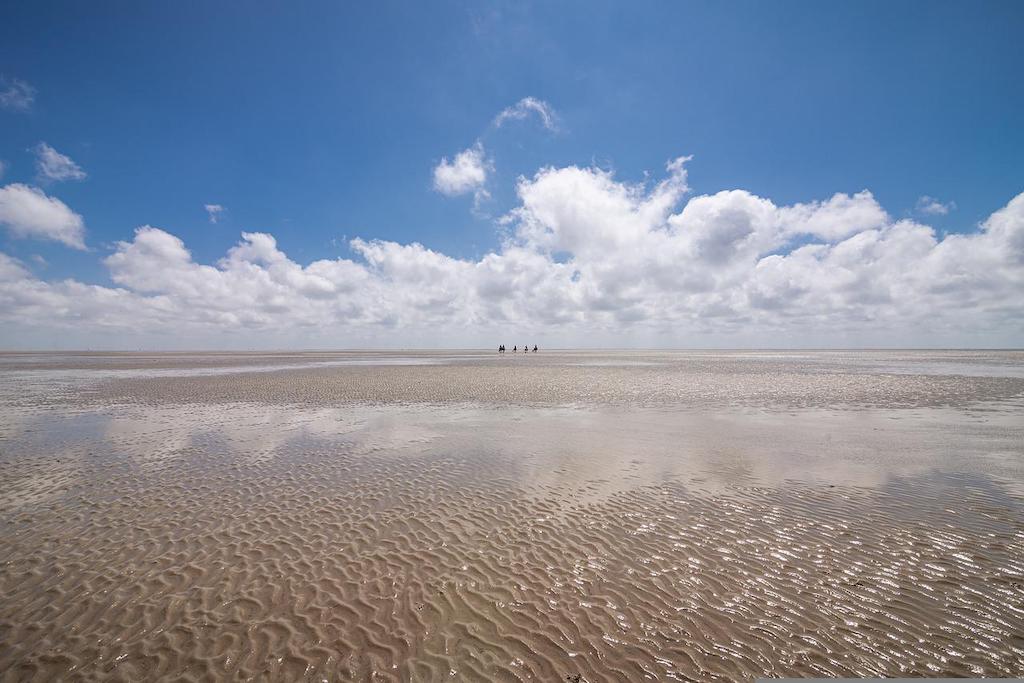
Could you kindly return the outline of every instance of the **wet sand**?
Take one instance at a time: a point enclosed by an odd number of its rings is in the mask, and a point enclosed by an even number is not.
[[[751,680],[758,676],[1023,676],[1024,657],[1024,353],[952,352],[758,353],[551,352],[498,356],[492,353],[126,354],[0,354],[0,680],[576,680]]]

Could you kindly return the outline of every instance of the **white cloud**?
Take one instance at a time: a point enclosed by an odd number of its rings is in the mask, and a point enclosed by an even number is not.
[[[27,280],[31,278],[30,272],[16,259],[0,252],[0,282],[17,282]]]
[[[447,196],[457,196],[471,192],[480,193],[483,189],[492,166],[491,162],[487,158],[481,142],[477,142],[475,145],[457,154],[451,162],[445,157],[433,170],[433,185],[436,190]]]
[[[217,224],[220,214],[224,211],[224,207],[218,204],[205,204],[204,207],[208,215],[209,222],[213,224]]]
[[[881,227],[889,221],[889,217],[869,191],[865,190],[851,196],[844,193],[838,193],[825,202],[814,202],[806,204],[798,204],[781,210],[780,216],[790,233],[811,235],[829,241],[835,241],[856,233]]]
[[[473,146],[457,154],[451,162],[446,156],[433,170],[433,185],[435,190],[447,196],[457,196],[472,192],[474,196],[474,213],[480,218],[488,217],[481,209],[481,205],[491,197],[485,186],[489,175],[494,169],[493,161],[487,157],[481,140],[477,140]],[[547,103],[532,97],[525,97],[514,105],[505,109],[496,116],[492,122],[495,127],[501,127],[506,120],[522,120],[534,113],[538,116],[545,128],[553,131],[557,129],[555,113]]]
[[[0,225],[4,225],[14,237],[46,239],[56,241],[77,249],[85,250],[84,237],[85,230],[83,218],[58,199],[47,195],[41,189],[16,183],[0,188]]]
[[[915,210],[919,213],[930,215],[946,215],[951,211],[956,209],[956,203],[952,201],[945,203],[927,195],[923,195],[916,201]]]
[[[15,110],[25,111],[29,110],[34,102],[36,90],[26,83],[17,79],[8,80],[0,77],[0,108]]]
[[[605,170],[581,167],[545,168],[517,183],[518,206],[502,219],[508,236],[500,248],[477,259],[455,258],[419,245],[356,238],[349,243],[356,257],[297,263],[282,251],[269,233],[248,233],[215,264],[198,263],[179,237],[146,225],[105,259],[114,287],[42,281],[9,256],[0,263],[0,342],[14,344],[44,330],[65,329],[69,346],[87,334],[91,344],[136,338],[188,346],[337,346],[485,345],[525,333],[547,345],[640,344],[677,346],[940,345],[1019,345],[1024,325],[1024,196],[1018,195],[970,234],[952,234],[940,239],[932,228],[914,221],[893,219],[867,191],[785,207],[741,189],[690,197],[684,158],[671,162],[660,183],[624,183]]]
[[[523,120],[533,114],[538,116],[544,128],[553,132],[558,130],[558,120],[553,108],[546,102],[528,95],[515,104],[505,109],[496,116],[493,123],[496,127],[501,127],[507,120]]]
[[[41,179],[55,181],[82,180],[87,177],[86,173],[69,157],[58,152],[45,142],[41,142],[33,149],[37,157],[36,165],[38,174]]]

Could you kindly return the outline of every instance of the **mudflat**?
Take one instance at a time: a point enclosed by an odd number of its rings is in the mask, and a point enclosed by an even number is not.
[[[554,352],[526,353],[440,352],[89,354],[0,353],[0,680],[492,680],[529,681],[751,680],[759,676],[1024,676],[1024,353],[1011,351],[791,352]]]

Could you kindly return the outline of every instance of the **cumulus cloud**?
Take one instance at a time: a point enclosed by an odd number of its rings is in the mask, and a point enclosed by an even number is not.
[[[445,156],[433,171],[433,187],[439,192],[447,196],[456,196],[472,192],[477,194],[478,198],[485,196],[486,192],[484,188],[489,172],[492,168],[491,162],[487,158],[482,143],[478,142],[475,145],[460,152],[450,162]]]
[[[16,259],[0,252],[0,282],[17,282],[26,280],[32,277],[30,272]]]
[[[0,108],[21,111],[26,111],[30,109],[35,99],[35,89],[28,84],[17,79],[10,79],[0,78]]]
[[[473,146],[457,154],[451,162],[446,156],[433,170],[433,185],[435,190],[447,196],[457,196],[472,192],[474,197],[474,212],[482,218],[486,215],[480,211],[481,204],[491,196],[485,186],[489,175],[494,169],[493,160],[489,159],[485,153],[482,141],[478,139]],[[507,120],[522,120],[533,114],[538,116],[545,128],[554,131],[557,127],[555,113],[547,103],[532,97],[525,97],[514,105],[503,110],[491,121],[495,128],[500,128]]]
[[[780,217],[790,233],[811,235],[827,241],[836,241],[856,233],[881,227],[891,219],[868,190],[851,195],[837,193],[827,201],[798,204],[781,210]]]
[[[48,196],[41,189],[16,183],[0,188],[0,225],[4,225],[12,236],[19,238],[33,238],[57,241],[76,249],[85,249],[84,238],[85,228],[83,219],[57,198]]]
[[[956,203],[952,201],[944,203],[934,198],[927,195],[923,195],[916,201],[915,210],[919,213],[930,215],[946,215],[951,211],[956,209]]]
[[[300,264],[283,252],[269,233],[248,232],[215,264],[198,263],[181,239],[160,228],[142,226],[105,259],[113,287],[41,280],[8,256],[0,265],[0,340],[28,338],[32,329],[64,327],[121,340],[127,331],[190,345],[256,346],[439,345],[487,344],[525,334],[548,345],[638,343],[669,346],[822,345],[1019,345],[1024,325],[1024,193],[1016,197],[970,233],[939,237],[932,228],[917,221],[893,219],[867,191],[787,206],[739,189],[692,197],[684,157],[670,162],[658,182],[629,183],[602,169],[574,166],[545,168],[517,182],[518,205],[502,219],[507,236],[500,248],[477,259],[455,258],[419,245],[356,238],[349,243],[355,256]]]
[[[41,179],[52,181],[84,180],[88,175],[69,157],[60,153],[51,146],[44,142],[40,142],[34,149],[37,158],[36,163],[37,173]]]
[[[213,224],[217,223],[221,213],[225,210],[224,207],[218,204],[205,204],[204,207],[208,215],[209,222]]]
[[[493,122],[495,127],[500,127],[509,120],[523,120],[532,115],[537,115],[545,129],[553,132],[558,130],[558,120],[553,108],[546,102],[533,97],[529,96],[523,98],[513,105],[505,109],[496,116]]]

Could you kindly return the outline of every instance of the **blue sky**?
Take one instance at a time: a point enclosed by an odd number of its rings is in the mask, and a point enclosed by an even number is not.
[[[302,3],[78,3],[7,3],[0,22],[0,76],[35,91],[31,107],[0,109],[0,182],[36,185],[83,217],[88,251],[0,232],[0,249],[45,282],[68,278],[111,287],[114,283],[103,258],[140,225],[154,225],[182,239],[197,263],[215,263],[247,230],[273,234],[281,251],[300,264],[341,257],[357,259],[347,241],[356,237],[422,245],[456,259],[477,259],[501,247],[511,228],[495,221],[520,205],[515,182],[544,168],[589,167],[611,171],[619,182],[657,182],[670,159],[689,154],[688,194],[693,197],[738,188],[785,206],[868,189],[894,220],[914,216],[919,197],[929,196],[956,208],[926,218],[939,237],[949,232],[977,232],[979,224],[1024,189],[1023,50],[1020,39],[1024,8],[1020,2],[696,3]],[[480,140],[492,166],[485,185],[490,197],[474,207],[470,195],[447,197],[432,184],[432,169]],[[80,181],[42,182],[34,165],[41,141],[73,160],[88,176]],[[545,102],[558,116],[558,130],[547,130],[535,116],[493,127],[495,115],[527,96]],[[207,218],[206,203],[225,206],[215,225]]]

